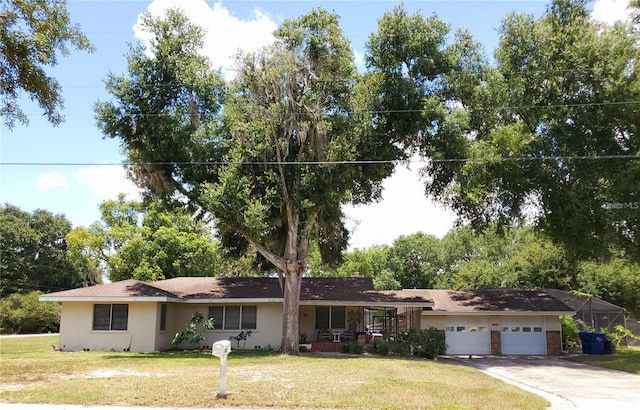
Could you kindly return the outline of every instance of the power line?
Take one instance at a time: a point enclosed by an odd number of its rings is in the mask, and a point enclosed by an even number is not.
[[[569,103],[555,104],[500,106],[491,107],[471,106],[464,106],[455,109],[470,111],[491,111],[514,110],[537,109],[547,109],[570,108],[592,107],[625,106],[640,105],[640,100],[636,101],[604,102]],[[425,111],[422,109],[398,109],[396,110],[368,110],[340,111],[341,114],[351,115],[374,114],[390,114],[413,113],[419,113]],[[142,113],[124,114],[124,115],[133,119],[137,117],[157,117],[174,115],[169,113],[146,113]],[[311,113],[301,112],[290,112],[288,116],[307,116]],[[64,113],[65,117],[69,116],[74,117],[91,115],[95,117],[95,113],[89,114],[74,114]],[[184,118],[191,116],[185,113]],[[448,102],[442,101],[443,105]],[[457,103],[453,99],[452,103]],[[31,113],[28,115],[36,115]]]
[[[622,155],[601,155],[563,156],[523,157],[507,157],[497,158],[493,157],[481,158],[433,158],[421,160],[355,160],[333,161],[293,161],[280,163],[276,161],[243,161],[239,162],[223,161],[193,161],[189,162],[177,161],[139,162],[107,163],[85,162],[0,162],[0,166],[122,166],[126,167],[133,166],[222,166],[234,165],[249,166],[255,165],[262,166],[282,165],[287,166],[356,165],[408,164],[415,163],[421,164],[436,163],[488,162],[496,161],[505,162],[559,161],[586,161],[609,160],[640,160],[640,154],[624,154]]]

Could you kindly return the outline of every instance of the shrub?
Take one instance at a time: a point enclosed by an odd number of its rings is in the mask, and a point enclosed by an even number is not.
[[[567,352],[580,351],[581,343],[579,337],[579,330],[578,326],[571,315],[560,315],[561,323],[562,341],[563,351]]]
[[[619,347],[622,344],[627,342],[627,340],[640,340],[640,336],[636,336],[632,331],[622,325],[618,325],[614,327],[614,331],[610,331],[606,328],[602,328],[602,332],[609,338],[615,347]]]
[[[299,345],[299,352],[308,352],[310,351],[308,347],[304,345]]]
[[[240,342],[243,341],[243,347],[242,349],[244,350],[246,346],[246,339],[251,336],[252,332],[251,330],[242,330],[238,335],[234,336],[230,336],[229,339],[235,341],[237,346],[237,349],[240,349]]]
[[[59,304],[52,302],[39,302],[39,296],[43,293],[36,291],[25,294],[12,294],[0,300],[0,329],[2,333],[38,333],[59,332],[60,318],[61,314]]]
[[[445,354],[446,350],[446,341],[444,333],[432,326],[426,329],[425,329],[420,332],[420,345],[418,351],[417,351],[420,356],[432,359],[439,355]]]
[[[340,352],[343,353],[349,353],[351,352],[351,348],[350,343],[342,343],[340,346]]]
[[[389,343],[385,342],[378,342],[375,344],[375,348],[376,352],[384,356],[388,356],[390,350],[390,346]]]
[[[365,345],[364,342],[360,341],[355,341],[351,343],[351,348],[353,353],[356,354],[361,354],[363,353],[365,349]]]
[[[185,342],[199,346],[201,341],[204,340],[203,334],[205,330],[209,330],[214,328],[214,318],[205,319],[203,314],[197,311],[192,314],[190,321],[181,332],[176,333],[171,343],[173,346],[177,346]]]

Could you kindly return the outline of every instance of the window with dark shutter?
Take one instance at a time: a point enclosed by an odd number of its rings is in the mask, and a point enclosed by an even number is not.
[[[241,327],[244,329],[257,329],[257,306],[242,306],[242,323]]]
[[[160,307],[160,331],[166,331],[166,327],[167,309],[167,304],[161,304]]]

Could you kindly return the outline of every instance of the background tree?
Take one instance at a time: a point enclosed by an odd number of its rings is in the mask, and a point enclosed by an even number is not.
[[[62,215],[55,215],[45,210],[37,210],[32,213],[25,212],[12,205],[6,204],[0,207],[0,293],[4,296],[14,293],[27,293],[33,291],[51,292],[69,289],[77,287],[87,280],[96,284],[96,278],[87,278],[81,268],[73,263],[67,255],[67,242],[65,237],[71,229],[71,223]]]
[[[510,14],[502,23],[500,43],[496,51],[496,66],[476,70],[475,87],[459,90],[454,114],[471,120],[457,121],[463,134],[468,137],[467,159],[453,174],[448,184],[439,184],[436,173],[428,168],[427,190],[450,205],[461,217],[477,226],[483,226],[492,221],[509,224],[528,219],[579,258],[599,256],[610,257],[612,247],[621,249],[636,260],[640,260],[640,213],[638,209],[640,198],[640,139],[638,135],[639,115],[637,105],[640,89],[640,63],[637,50],[639,35],[626,25],[605,26],[590,19],[587,1],[554,0],[540,19],[534,19],[532,15]]]
[[[149,281],[188,276],[215,276],[219,254],[208,228],[201,222],[189,216],[184,209],[164,210],[156,202],[146,206],[136,201],[126,201],[122,193],[118,199],[105,201],[100,206],[102,221],[94,224],[89,228],[77,228],[67,236],[70,250],[78,259],[84,258],[93,266],[101,269],[102,273],[113,282],[130,278]]]
[[[0,299],[0,333],[27,333],[34,334],[52,332],[58,332],[60,323],[61,309],[58,303],[50,302],[40,302],[39,298],[42,292],[38,291],[35,291],[22,294],[15,293]]]
[[[563,247],[555,244],[550,239],[528,227],[519,227],[504,231],[496,225],[491,225],[481,232],[474,232],[468,227],[460,228],[452,231],[443,238],[443,257],[445,261],[438,286],[442,288],[471,289],[490,288],[509,288],[528,289],[549,288],[570,290],[575,288],[575,265]]]
[[[402,288],[409,289],[414,288],[425,289],[434,288],[438,280],[438,276],[440,272],[441,262],[440,249],[441,251],[440,241],[436,237],[419,232],[412,235],[403,235],[394,240],[392,247],[389,250],[389,270],[393,273],[394,277]]]
[[[70,45],[77,50],[93,51],[93,46],[80,30],[79,25],[72,25],[64,0],[33,0],[29,1],[11,0],[0,0],[0,94],[2,98],[0,105],[0,113],[7,127],[12,128],[16,119],[24,124],[28,123],[28,118],[18,105],[18,101],[21,91],[25,91],[31,99],[37,101],[50,123],[57,126],[63,119],[60,110],[64,107],[60,84],[46,73],[46,67],[53,67],[57,64],[59,56],[68,56]]]
[[[586,262],[581,263],[578,268],[577,278],[578,288],[581,292],[595,296],[620,306],[624,307],[628,314],[640,319],[640,265],[627,259],[616,257],[608,263]]]

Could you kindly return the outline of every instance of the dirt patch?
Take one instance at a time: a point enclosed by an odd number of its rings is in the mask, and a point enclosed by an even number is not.
[[[0,384],[0,392],[11,391],[16,391],[21,390],[27,386],[24,384]]]
[[[69,375],[60,375],[59,378],[72,380],[73,379],[91,379],[108,378],[124,376],[139,377],[162,377],[171,376],[167,373],[159,373],[143,372],[127,369],[97,369],[89,372]]]

